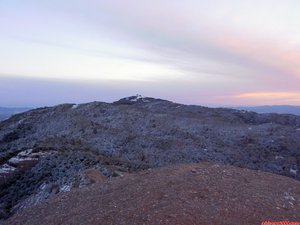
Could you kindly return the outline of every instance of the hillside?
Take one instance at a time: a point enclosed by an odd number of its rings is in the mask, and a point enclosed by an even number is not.
[[[300,221],[300,182],[286,177],[229,166],[224,166],[206,163],[188,165],[181,165],[152,170],[148,170],[132,175],[126,175],[105,181],[101,181],[91,186],[65,194],[61,194],[37,206],[16,214],[6,224],[16,225],[63,224],[151,224],[155,225],[164,224],[216,224],[241,224],[248,225],[259,224],[263,221]]]
[[[132,173],[151,168],[183,163],[212,162],[274,173],[300,180],[300,117],[294,115],[260,114],[250,112],[219,108],[213,109],[199,106],[183,105],[164,100],[137,96],[132,96],[113,103],[94,102],[80,105],[68,104],[59,105],[54,107],[41,108],[15,115],[8,119],[0,122],[0,216],[5,219],[12,213],[37,204],[60,193],[87,186],[94,181],[87,172],[91,169],[98,171],[106,177],[116,177],[122,172]]]

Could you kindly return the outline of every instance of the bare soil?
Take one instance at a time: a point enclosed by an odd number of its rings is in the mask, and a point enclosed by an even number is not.
[[[80,224],[168,224],[241,224],[250,225],[259,224],[263,221],[300,221],[300,182],[294,179],[269,173],[230,166],[206,163],[179,165],[147,170],[133,174],[120,175],[94,184],[81,189],[74,189],[68,193],[61,193],[52,198],[32,207],[18,212],[4,223],[14,225],[20,224],[24,225],[57,224],[71,225]]]

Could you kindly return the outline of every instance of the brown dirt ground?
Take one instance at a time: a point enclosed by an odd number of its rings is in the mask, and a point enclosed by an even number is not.
[[[135,174],[117,177],[103,182],[97,183],[82,189],[77,189],[67,193],[61,194],[36,206],[17,213],[4,224],[29,224],[33,225],[50,224],[131,224],[156,224],[242,224],[249,225],[259,224],[263,221],[300,221],[300,182],[287,177],[256,171],[229,166],[207,163],[179,165],[144,171]]]

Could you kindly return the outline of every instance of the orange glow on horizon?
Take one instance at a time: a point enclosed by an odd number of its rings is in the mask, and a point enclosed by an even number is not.
[[[235,98],[259,98],[257,99],[266,98],[270,99],[287,98],[300,98],[300,93],[284,92],[253,92],[249,93],[244,93],[233,96]]]
[[[241,103],[242,100],[244,103],[251,104],[251,105],[256,103],[263,104],[278,104],[280,101],[280,104],[291,104],[300,105],[300,92],[250,92],[246,93],[241,93],[230,97],[234,100],[238,100]]]

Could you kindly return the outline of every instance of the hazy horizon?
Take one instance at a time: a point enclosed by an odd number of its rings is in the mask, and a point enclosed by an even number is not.
[[[275,105],[300,105],[300,16],[299,12],[300,2],[293,1],[267,0],[263,1],[253,0],[240,1],[236,0],[189,1],[141,1],[133,0],[115,1],[94,0],[38,1],[5,0],[0,2],[0,106],[9,107],[32,107],[49,106],[64,103],[81,103],[95,101],[111,102],[127,96],[138,94],[169,100],[180,103],[209,106],[252,106]]]

